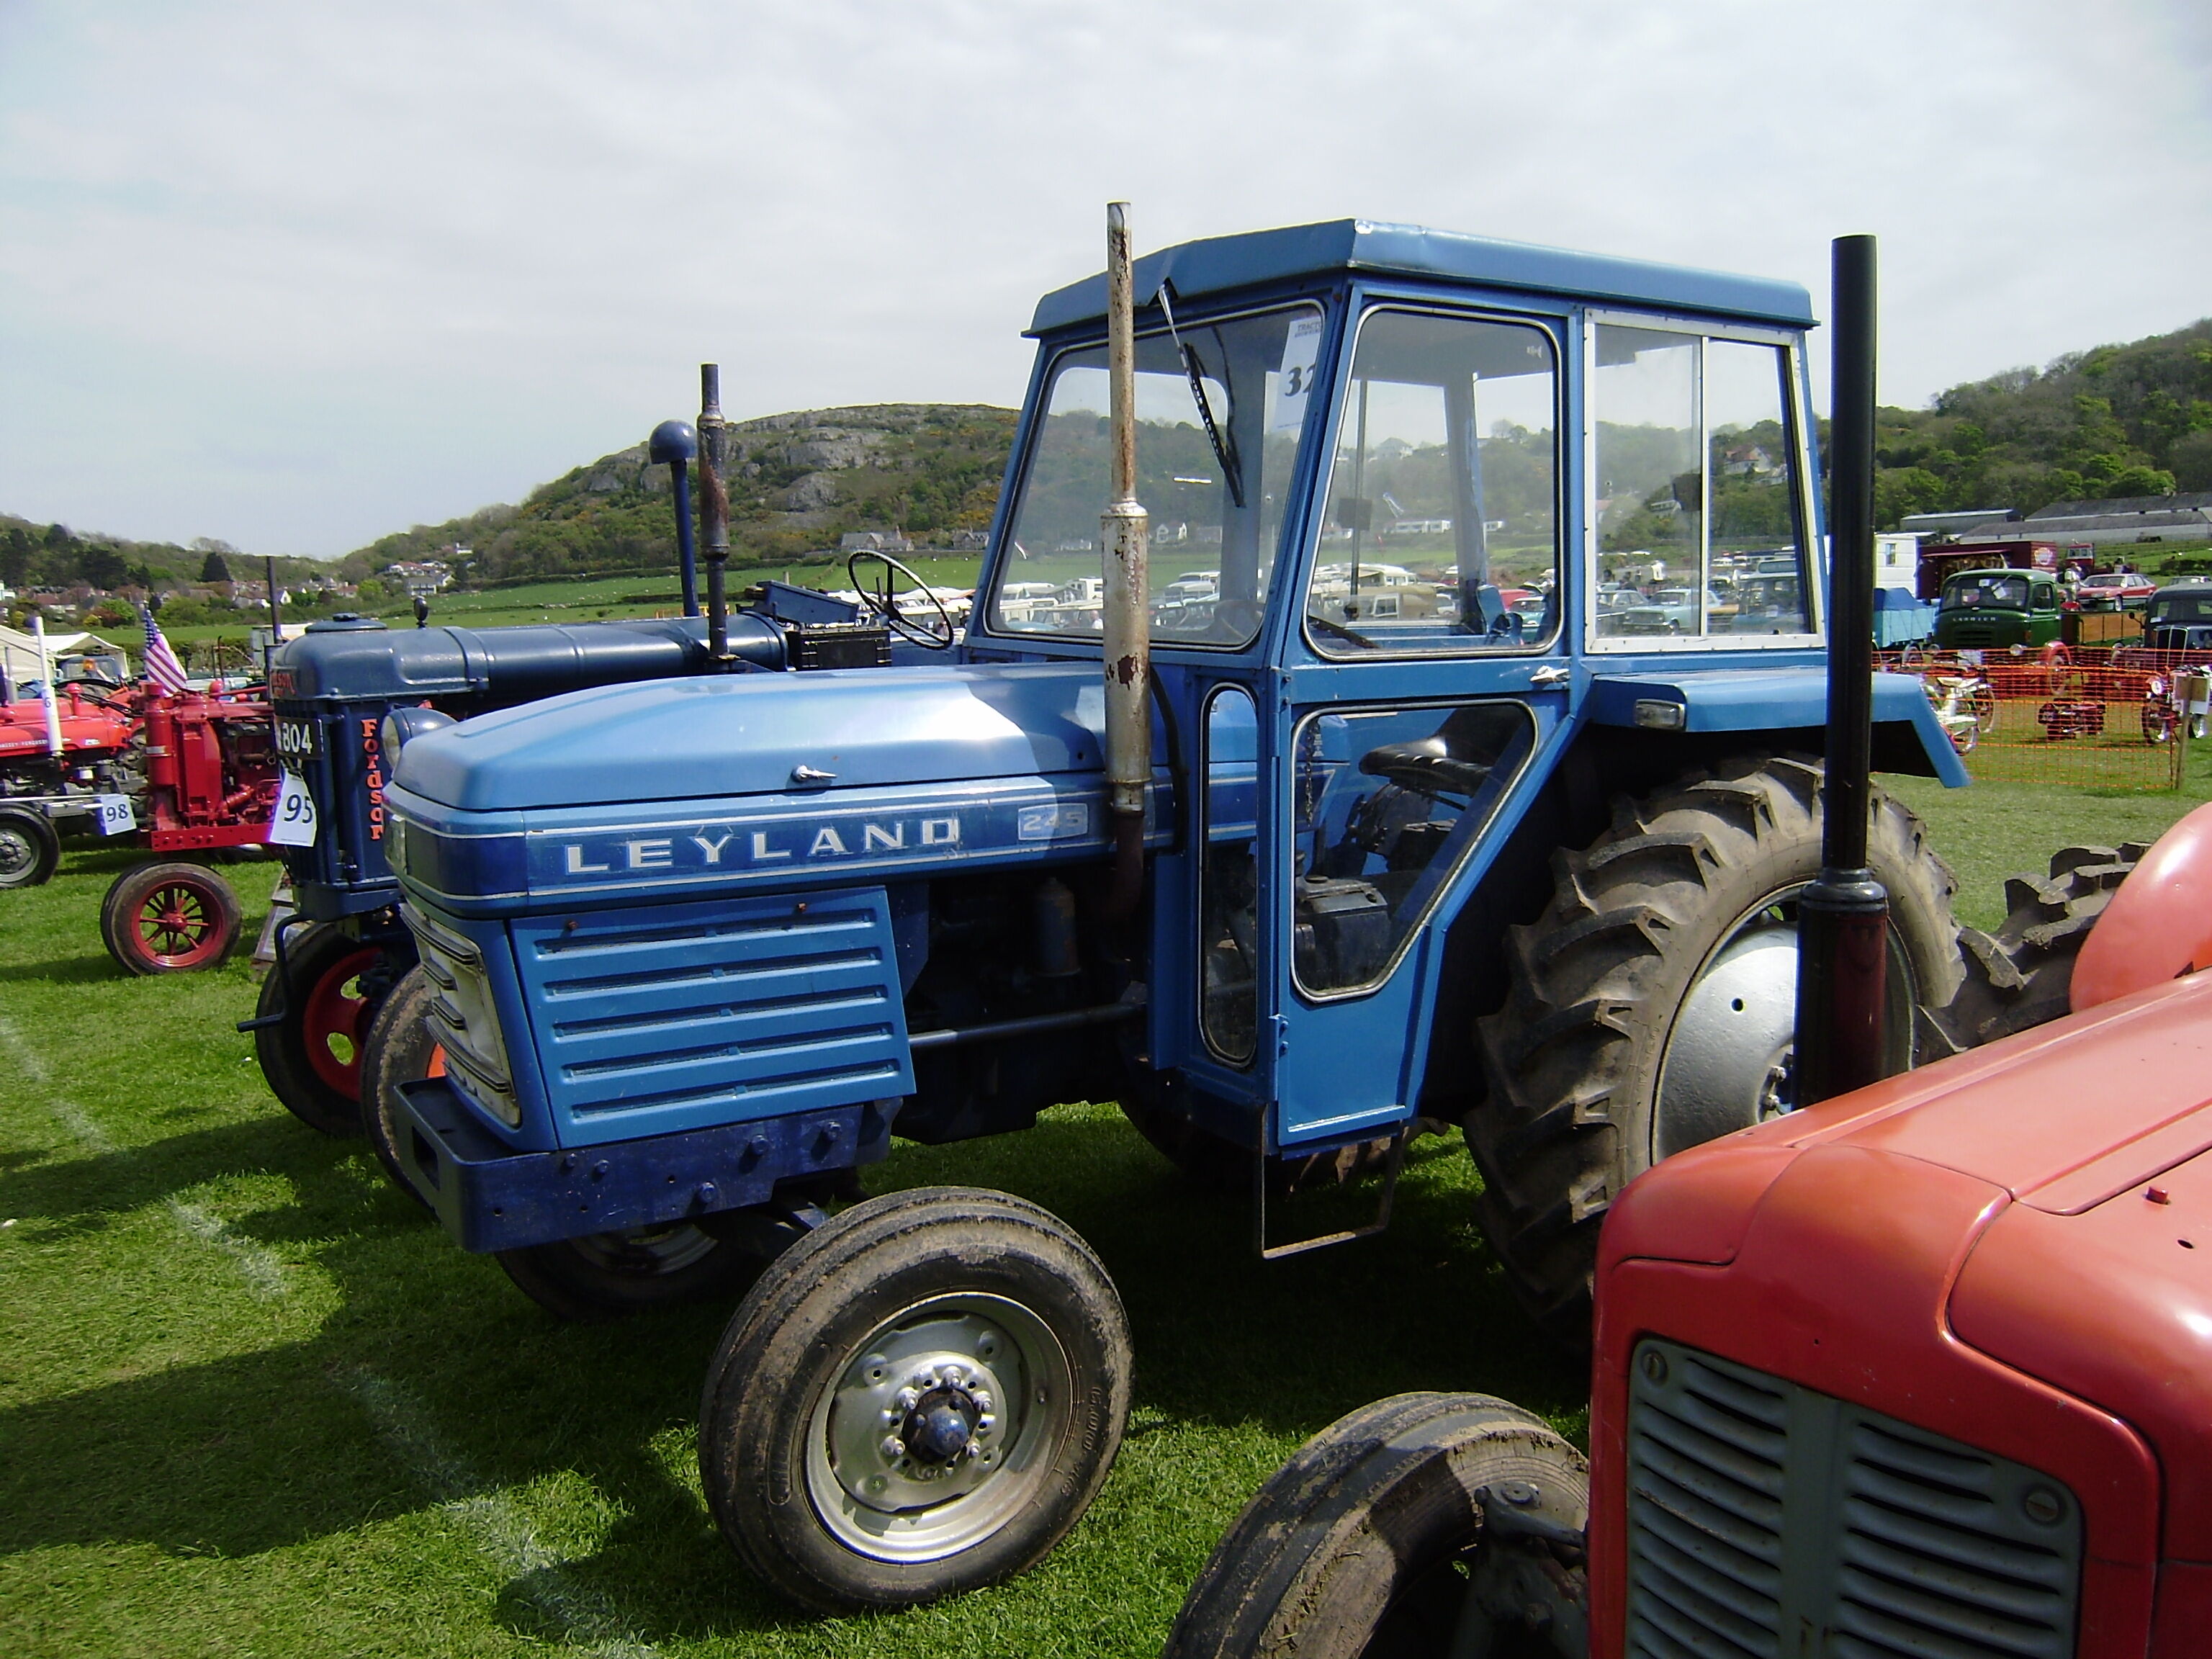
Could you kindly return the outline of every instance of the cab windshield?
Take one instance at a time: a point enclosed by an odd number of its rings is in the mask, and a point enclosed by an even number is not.
[[[1138,499],[1149,511],[1151,634],[1159,641],[1238,647],[1256,635],[1279,546],[1292,467],[1319,357],[1323,315],[1316,306],[1301,305],[1226,319],[1177,319],[1179,342],[1164,327],[1138,338],[1136,383]],[[987,614],[994,633],[1096,639],[1102,630],[1103,573],[1099,515],[1109,502],[1110,440],[1104,343],[1063,353],[1054,363]],[[1202,395],[1213,427],[1210,434],[1197,401]]]
[[[1942,603],[1944,609],[1985,608],[2021,610],[2028,609],[2029,585],[2027,577],[1978,574],[1953,579],[1945,587]]]

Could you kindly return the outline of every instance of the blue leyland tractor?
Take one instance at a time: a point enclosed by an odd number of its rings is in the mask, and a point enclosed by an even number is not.
[[[477,629],[432,625],[419,602],[415,629],[391,629],[377,619],[345,614],[312,623],[276,653],[270,678],[277,752],[313,801],[313,831],[304,844],[282,847],[295,905],[294,919],[277,930],[276,966],[264,980],[252,1030],[263,1075],[279,1100],[306,1123],[329,1134],[368,1133],[388,1166],[390,1138],[382,1118],[362,1106],[380,1097],[381,1079],[421,1074],[438,1056],[422,1037],[415,937],[399,920],[399,883],[387,860],[385,793],[391,778],[385,722],[410,732],[563,693],[639,680],[879,664],[892,660],[892,629],[823,595],[769,582],[763,605],[726,619],[720,653],[696,602],[687,473],[697,441],[689,423],[670,421],[655,430],[647,453],[675,472],[678,540],[684,576],[686,614],[681,617]]]
[[[1306,1179],[1363,1168],[1383,1197],[1413,1133],[1458,1127],[1483,1175],[1479,1223],[1537,1321],[1585,1340],[1597,1227],[1612,1195],[1656,1160],[1791,1107],[1796,896],[1820,870],[1824,698],[1820,502],[1804,356],[1810,301],[1800,287],[1358,221],[1193,241],[1129,264],[1117,222],[1109,272],[1046,295],[1035,313],[1037,358],[968,631],[919,668],[665,678],[551,698],[434,731],[387,726],[386,854],[419,948],[441,1073],[391,1090],[395,1163],[461,1247],[524,1265],[543,1250],[605,1249],[607,1295],[658,1300],[767,1255],[713,1360],[701,1407],[701,1474],[717,1524],[745,1563],[788,1595],[823,1608],[900,1605],[992,1581],[1039,1559],[1080,1516],[1115,1455],[1129,1399],[1130,1334],[1104,1267],[1064,1224],[1012,1195],[943,1187],[830,1206],[896,1136],[933,1145],[1025,1128],[1057,1101],[1115,1098],[1149,1141],[1197,1177],[1248,1188],[1268,1254],[1298,1249],[1281,1195]],[[1877,797],[1869,860],[1889,894],[1890,1070],[1959,981],[1948,875],[1901,806]],[[1878,680],[1875,765],[1966,781],[1915,681]],[[1682,592],[1665,635],[1617,630],[1612,619]]]

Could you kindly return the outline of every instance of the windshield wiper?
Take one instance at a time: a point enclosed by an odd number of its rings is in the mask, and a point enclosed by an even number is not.
[[[1210,444],[1226,479],[1233,505],[1241,511],[1246,505],[1240,461],[1232,436],[1218,426],[1205,391],[1205,369],[1195,348],[1182,341],[1173,316],[1168,284],[1163,282],[1155,296],[1163,311],[1172,341],[1183,366],[1198,413]],[[1235,392],[1224,378],[1223,383],[1230,400],[1233,421]]]

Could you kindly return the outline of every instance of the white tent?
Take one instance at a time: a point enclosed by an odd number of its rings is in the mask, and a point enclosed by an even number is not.
[[[92,632],[48,633],[46,645],[60,678],[76,678],[69,671],[72,656],[108,657],[127,665],[130,659],[124,648]],[[15,683],[39,678],[41,672],[36,640],[33,635],[0,623],[0,672]]]

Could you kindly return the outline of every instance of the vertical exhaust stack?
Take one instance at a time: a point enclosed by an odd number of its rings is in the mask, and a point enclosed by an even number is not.
[[[670,471],[678,550],[684,615],[690,618],[701,615],[697,591],[696,566],[689,470],[700,448],[696,432],[690,423],[674,418],[658,424],[648,439],[648,465],[666,465]]]
[[[1796,1106],[1806,1106],[1879,1080],[1887,1072],[1884,1022],[1889,909],[1887,895],[1868,864],[1870,787],[1875,375],[1875,239],[1862,235],[1835,239],[1832,251],[1832,530],[1828,617],[1827,730],[1825,763],[1822,871],[1800,896],[1795,1078]]]
[[[1105,910],[1116,921],[1133,912],[1142,888],[1146,792],[1152,773],[1148,596],[1148,512],[1136,499],[1137,485],[1133,273],[1126,202],[1108,204],[1108,319],[1113,495],[1102,516],[1102,545],[1105,550],[1103,623],[1107,775],[1114,850],[1113,874]]]
[[[708,568],[708,609],[710,655],[718,662],[728,659],[725,578],[729,549],[728,501],[721,475],[726,465],[727,424],[721,412],[719,397],[719,365],[709,363],[701,365],[702,408],[697,423],[698,468],[702,537]]]

